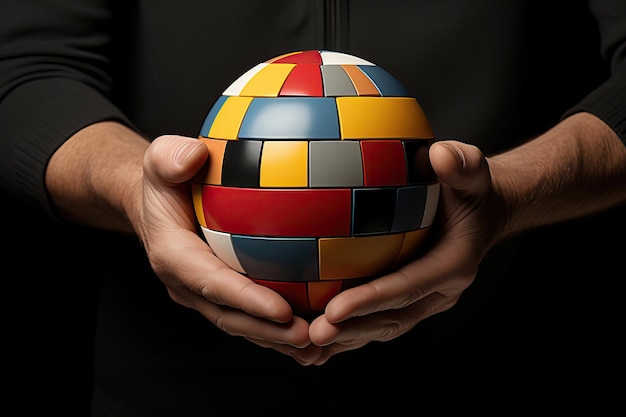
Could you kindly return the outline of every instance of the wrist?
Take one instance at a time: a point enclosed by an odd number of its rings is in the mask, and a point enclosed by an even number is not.
[[[140,215],[140,209],[142,178],[142,162],[143,154],[149,143],[135,132],[125,126],[115,122],[102,122],[87,127],[78,132],[66,141],[51,158],[46,174],[46,185],[52,201],[61,216],[70,221],[100,228],[125,232],[134,232],[130,220]]]
[[[583,216],[624,203],[626,199],[626,149],[614,132],[599,119],[589,113],[579,113],[571,116],[540,136],[514,149],[488,158],[493,182],[494,193],[502,200],[506,213],[505,236],[527,229],[564,221]]]

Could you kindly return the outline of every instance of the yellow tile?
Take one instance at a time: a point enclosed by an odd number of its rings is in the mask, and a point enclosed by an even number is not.
[[[422,247],[430,229],[429,227],[405,233],[401,249],[396,263],[399,267],[413,260]]]
[[[340,123],[340,128],[342,139],[400,138],[432,138],[433,134],[430,124],[416,99],[408,97],[362,97],[340,97],[336,99]]]
[[[199,224],[204,227],[206,227],[206,221],[204,215],[202,201],[202,189],[203,185],[199,183],[193,182],[191,184],[192,192],[192,196],[195,213]]]
[[[308,141],[265,141],[262,148],[260,171],[260,187],[308,187]]]
[[[251,97],[246,97],[230,96],[224,103],[217,115],[209,131],[208,135],[210,138],[232,140],[237,140],[239,130],[245,114],[253,98]]]
[[[319,238],[320,266],[320,280],[365,277],[375,275],[388,270],[394,263],[402,246],[403,233],[374,236],[335,238]]]
[[[240,90],[240,96],[267,97],[277,97],[287,77],[295,66],[295,64],[269,64],[252,77],[244,87]]]

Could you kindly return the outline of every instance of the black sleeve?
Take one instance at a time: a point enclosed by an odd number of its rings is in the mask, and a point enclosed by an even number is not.
[[[45,169],[51,156],[65,140],[82,128],[96,122],[106,120],[126,121],[121,112],[107,98],[111,85],[111,79],[107,72],[110,64],[107,52],[110,46],[112,17],[108,0],[3,0],[0,4],[0,133],[0,189],[8,195],[52,213],[44,182]]]
[[[591,10],[598,22],[601,39],[601,54],[611,65],[611,75],[606,81],[588,95],[575,106],[567,111],[564,116],[570,115],[577,112],[585,111],[596,115],[611,127],[626,145],[626,1],[604,0],[589,1]]]

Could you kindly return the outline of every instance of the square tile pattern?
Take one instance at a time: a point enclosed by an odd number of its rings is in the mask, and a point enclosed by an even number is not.
[[[204,238],[218,257],[233,269],[281,293],[298,313],[305,314],[322,311],[329,300],[339,292],[384,274],[403,264],[419,250],[434,220],[439,198],[439,184],[428,159],[428,150],[434,139],[430,125],[419,104],[394,77],[379,66],[357,57],[337,52],[312,50],[289,53],[256,65],[229,86],[210,109],[198,136],[209,150],[208,162],[192,183],[194,207]]]

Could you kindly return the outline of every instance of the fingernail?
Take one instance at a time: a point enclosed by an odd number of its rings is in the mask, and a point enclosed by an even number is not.
[[[450,144],[444,143],[441,144],[441,145],[452,151],[455,155],[455,159],[457,163],[457,166],[462,169],[466,167],[466,162],[465,157],[461,150],[456,146]]]
[[[195,151],[199,146],[203,146],[202,143],[192,144],[186,143],[181,146],[177,149],[175,156],[175,162],[180,165],[184,164],[188,159]]]

